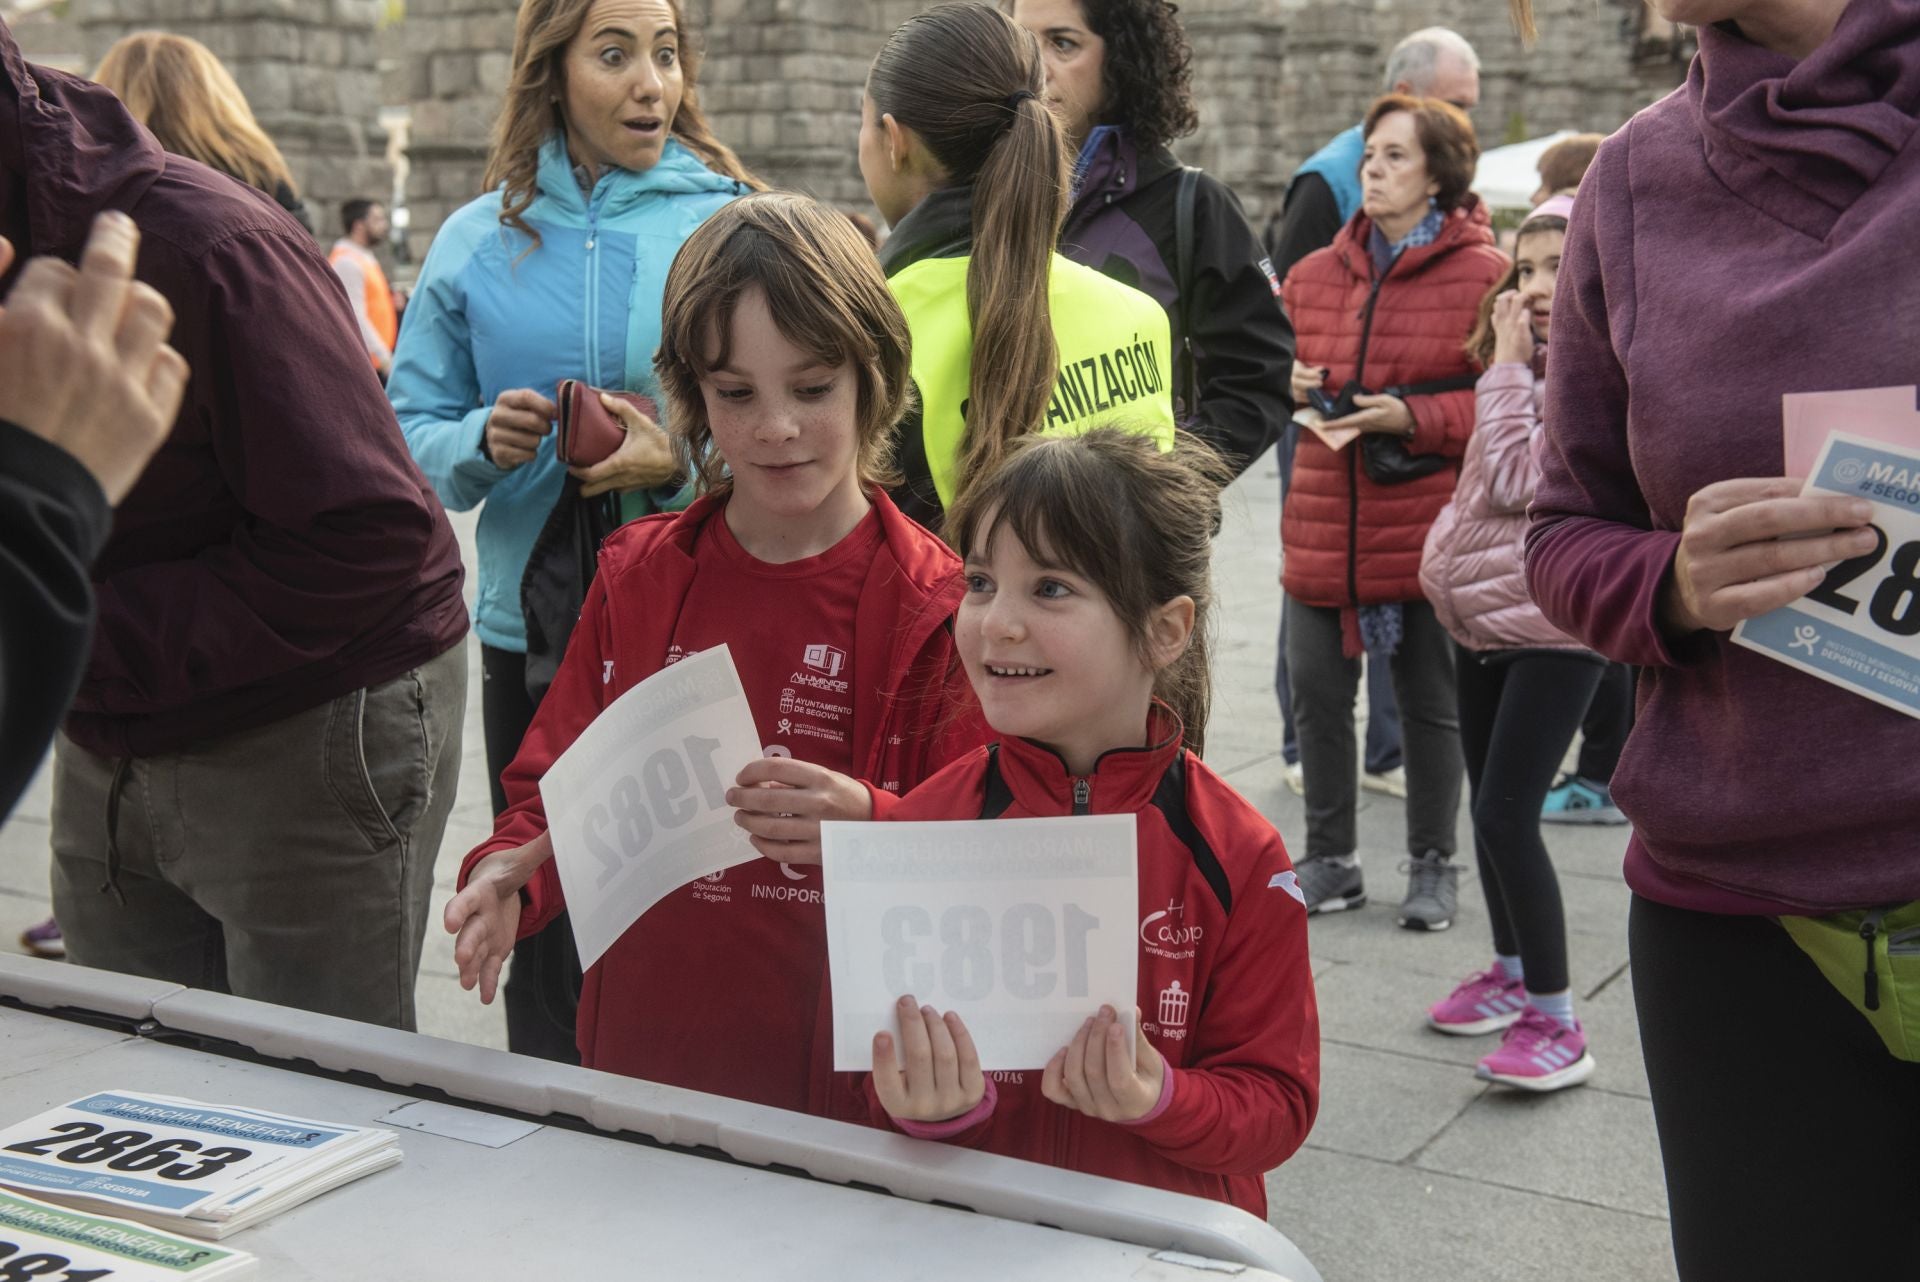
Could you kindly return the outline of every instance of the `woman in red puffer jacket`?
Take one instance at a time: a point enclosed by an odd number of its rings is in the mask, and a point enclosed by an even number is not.
[[[1461,111],[1437,100],[1389,94],[1376,102],[1366,117],[1362,208],[1330,245],[1295,264],[1282,290],[1299,339],[1293,390],[1296,404],[1311,405],[1327,420],[1301,438],[1282,520],[1284,606],[1294,713],[1306,783],[1307,857],[1297,867],[1311,912],[1336,911],[1365,903],[1355,825],[1357,773],[1353,711],[1363,649],[1389,658],[1403,726],[1411,877],[1399,924],[1414,930],[1450,927],[1458,891],[1452,857],[1462,768],[1450,640],[1420,590],[1419,567],[1427,529],[1451,496],[1474,416],[1473,365],[1463,349],[1483,297],[1508,269],[1479,200],[1467,191],[1479,153],[1471,125]],[[1411,479],[1389,479],[1381,464],[1397,458]]]

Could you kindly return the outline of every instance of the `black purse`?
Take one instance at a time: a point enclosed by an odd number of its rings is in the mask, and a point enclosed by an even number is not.
[[[1447,466],[1449,460],[1441,454],[1417,454],[1411,451],[1403,439],[1369,431],[1360,438],[1361,464],[1369,479],[1376,485],[1388,486],[1402,484],[1434,474]],[[1477,381],[1477,375],[1463,374],[1451,378],[1388,388],[1382,393],[1402,399],[1414,395],[1428,395],[1471,388]]]

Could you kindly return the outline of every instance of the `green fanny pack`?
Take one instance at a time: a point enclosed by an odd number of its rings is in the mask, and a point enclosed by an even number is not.
[[[1908,1062],[1920,1062],[1920,900],[1909,904],[1817,917],[1782,916],[1778,919],[1793,940],[1814,961],[1828,980],[1865,1016],[1893,1055]]]

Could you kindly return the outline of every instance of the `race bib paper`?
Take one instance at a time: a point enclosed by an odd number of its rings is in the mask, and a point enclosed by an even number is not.
[[[112,1091],[82,1098],[0,1131],[0,1183],[22,1191],[185,1217],[214,1210],[353,1145],[367,1136],[389,1134],[228,1106],[211,1106],[167,1097]]]
[[[1835,431],[1826,439],[1802,493],[1864,498],[1873,504],[1872,527],[1879,537],[1871,553],[1835,565],[1818,588],[1788,606],[1742,622],[1734,629],[1731,640],[1826,681],[1913,716],[1920,717],[1920,450]]]
[[[609,705],[559,758],[540,782],[556,859],[582,964],[589,967],[645,912],[673,890],[693,880],[759,858],[724,798],[739,771],[763,754],[747,700],[726,645],[692,655],[647,678]]]
[[[50,1282],[166,1282],[177,1278],[205,1282],[253,1272],[255,1262],[250,1253],[174,1235],[125,1220],[84,1213],[0,1192],[0,1277],[43,1278]]]
[[[1074,1037],[1082,1022],[1106,1003],[1119,1012],[1132,1040],[1138,968],[1136,818],[1130,814],[1105,816],[954,822],[822,824],[823,879],[832,990],[836,1071],[870,1070],[874,1033],[897,1032],[896,1000],[909,993],[921,1004],[958,1012],[975,1041],[983,1071],[1039,1069]]]

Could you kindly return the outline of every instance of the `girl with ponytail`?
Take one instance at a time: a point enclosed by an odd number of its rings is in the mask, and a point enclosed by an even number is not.
[[[1035,431],[1077,433],[1112,417],[1124,417],[1171,449],[1173,430],[1169,329],[1165,314],[1149,296],[1053,253],[1070,197],[1070,167],[1063,133],[1045,99],[1045,73],[1037,41],[997,9],[979,3],[946,3],[913,17],[894,33],[871,66],[863,109],[859,156],[869,195],[893,228],[880,259],[911,328],[919,411],[902,424],[898,458],[906,479],[895,497],[909,514],[937,529],[945,509],[977,479],[992,472],[1014,439]]]

